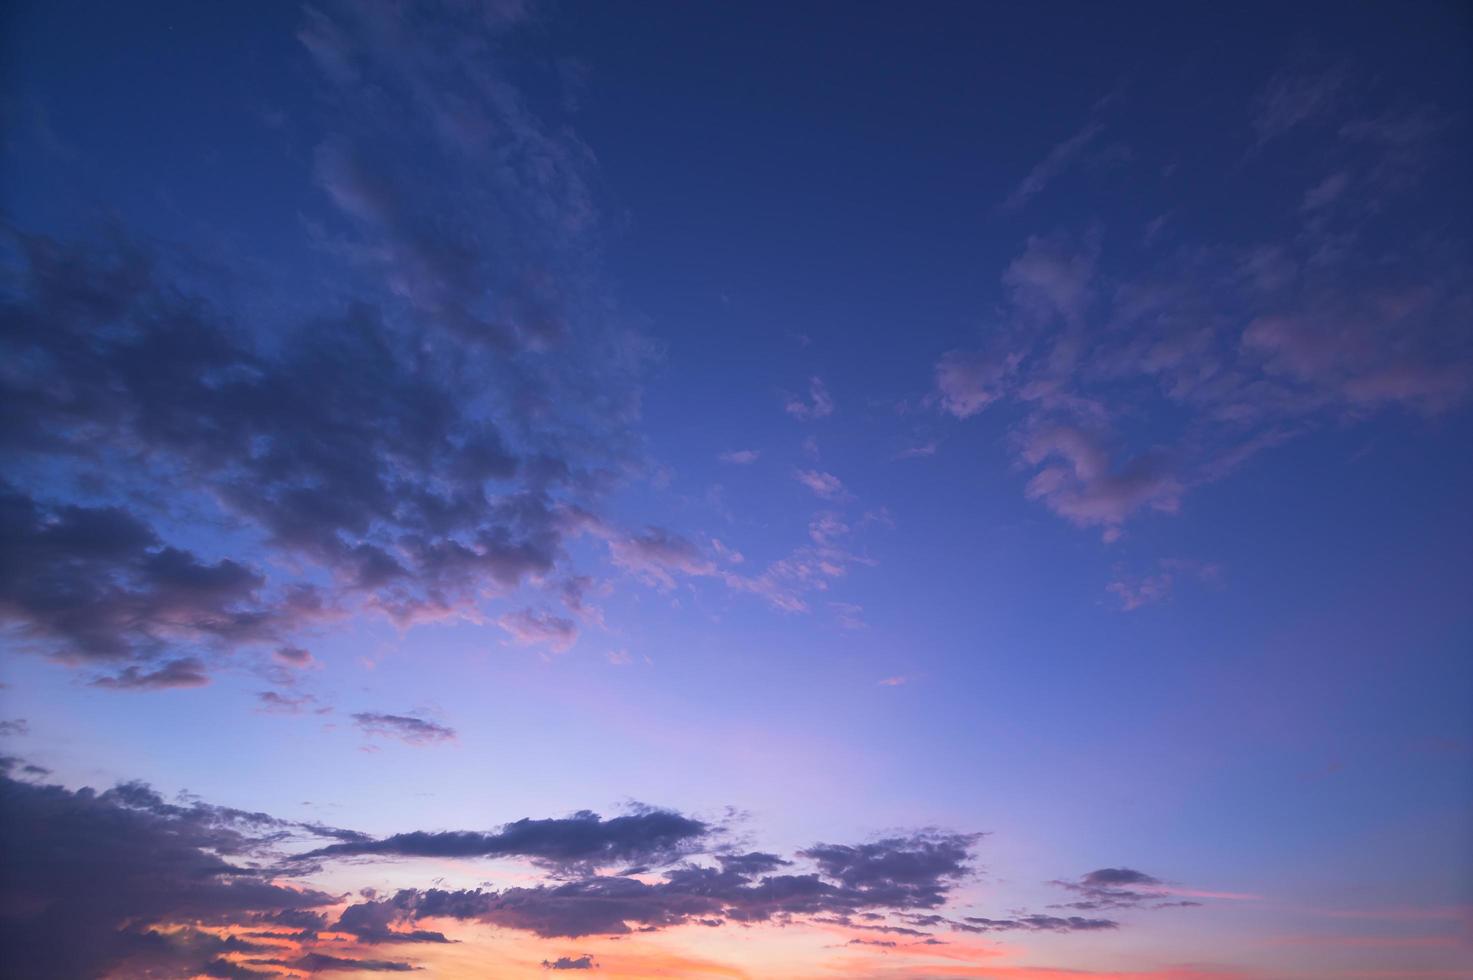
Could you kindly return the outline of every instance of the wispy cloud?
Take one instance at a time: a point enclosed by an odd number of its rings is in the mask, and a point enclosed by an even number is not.
[[[784,409],[789,415],[797,419],[806,421],[824,418],[832,415],[835,409],[835,404],[821,378],[815,376],[810,379],[808,399],[804,400],[801,396],[789,396],[785,402]]]
[[[375,712],[361,712],[352,715],[352,719],[365,734],[392,738],[414,745],[424,745],[455,740],[457,732],[450,727],[415,716]]]
[[[1046,188],[1048,184],[1064,173],[1099,136],[1105,127],[1099,120],[1091,120],[1077,132],[1053,147],[1010,194],[1003,203],[1002,208],[1009,211],[1018,210]]]

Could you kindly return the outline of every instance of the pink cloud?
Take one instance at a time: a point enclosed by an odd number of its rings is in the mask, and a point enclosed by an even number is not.
[[[837,477],[832,474],[815,470],[797,470],[795,474],[795,478],[819,497],[829,500],[842,499],[846,494],[843,484]]]
[[[526,609],[501,615],[496,624],[509,634],[517,644],[528,646],[544,646],[556,652],[565,652],[577,639],[579,632],[576,624],[570,619]]]

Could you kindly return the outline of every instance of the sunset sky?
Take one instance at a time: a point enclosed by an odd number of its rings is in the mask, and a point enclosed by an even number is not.
[[[517,977],[521,976],[1218,980],[1473,977],[1473,23],[1467,3],[523,2],[18,2],[0,9],[0,974],[20,978]]]

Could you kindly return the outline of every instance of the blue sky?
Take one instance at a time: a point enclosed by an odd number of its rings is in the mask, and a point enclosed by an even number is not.
[[[610,975],[1013,976],[1076,969],[1107,977],[1456,977],[1469,967],[1473,706],[1470,226],[1470,18],[1457,4],[1241,6],[522,4],[14,6],[5,13],[3,153],[6,551],[0,584],[11,840],[81,788],[127,783],[386,841],[375,858],[308,860],[262,836],[253,865],[323,918],[313,940],[274,938],[264,953],[208,947],[267,925],[268,905],[223,920],[184,908],[139,925],[83,917],[53,935],[17,917],[5,929],[98,952],[63,970],[33,944],[11,949],[43,975],[300,975],[390,961],[440,975],[531,974],[586,954]],[[396,847],[394,833],[475,831],[580,812],[687,815],[704,829],[641,863],[557,865],[539,850],[432,856]],[[763,872],[701,912],[645,908],[586,932],[583,905],[531,922],[506,910],[568,884],[682,895],[680,874],[744,849],[788,856],[826,897],[751,912]],[[921,886],[884,868],[837,867],[819,841],[936,865]],[[146,834],[202,814],[104,794]],[[412,949],[351,924],[368,915],[456,940]],[[63,866],[17,885],[26,900],[66,909]],[[456,916],[428,912],[439,879],[480,895]],[[130,928],[173,937],[168,955],[118,946]]]

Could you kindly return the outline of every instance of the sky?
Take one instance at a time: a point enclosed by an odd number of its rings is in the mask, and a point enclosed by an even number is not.
[[[11,3],[0,13],[0,959],[16,978],[516,976],[1250,980],[1473,977],[1473,132],[1473,14],[1458,2],[1264,4],[480,2]]]

